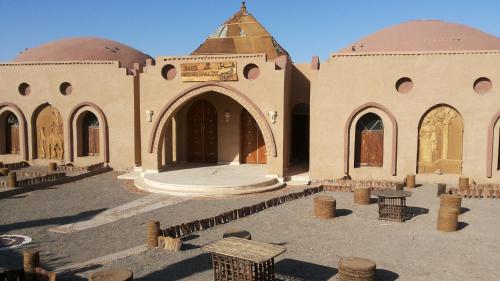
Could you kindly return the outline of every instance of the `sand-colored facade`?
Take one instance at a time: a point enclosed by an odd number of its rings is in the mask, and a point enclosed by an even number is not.
[[[296,165],[308,169],[312,180],[334,179],[349,175],[356,179],[402,180],[407,174],[417,174],[422,182],[454,182],[459,175],[466,175],[481,183],[500,179],[500,123],[500,94],[496,85],[500,78],[500,39],[465,26],[432,21],[409,22],[371,35],[336,53],[323,62],[314,56],[310,63],[293,63],[290,56],[244,7],[228,20],[191,55],[150,57],[128,46],[104,39],[69,39],[26,51],[14,61],[0,64],[0,162],[28,161],[35,165],[45,165],[49,162],[70,163],[80,166],[103,162],[118,170],[138,169],[145,173],[157,173],[177,164],[195,162],[238,165],[244,163],[265,165],[267,172],[278,177],[287,177]],[[398,43],[409,31],[413,32],[412,44]],[[255,42],[265,42],[261,50]],[[67,94],[65,83],[72,85]]]

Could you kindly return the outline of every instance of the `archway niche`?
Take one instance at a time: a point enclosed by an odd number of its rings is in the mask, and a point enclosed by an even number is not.
[[[360,118],[356,124],[355,145],[354,166],[356,168],[365,166],[374,167],[383,167],[384,141],[384,128],[382,120],[376,113],[367,113]]]
[[[431,173],[460,174],[462,169],[463,139],[463,132],[464,130],[462,117],[457,110],[447,105],[437,105],[426,112],[421,119],[419,127],[418,164],[418,173]]]
[[[0,129],[1,133],[0,144],[0,154],[20,154],[20,130],[19,121],[17,117],[12,111],[6,110],[0,114]]]
[[[34,127],[34,135],[36,135],[36,140],[34,148],[35,156],[34,158],[43,159],[64,160],[64,144],[63,121],[59,112],[54,106],[46,105],[36,111],[34,115],[35,119],[33,129]]]
[[[86,110],[79,115],[77,119],[77,154],[79,157],[94,156],[99,156],[101,153],[101,138],[100,134],[101,134],[99,119],[97,117],[93,112]]]

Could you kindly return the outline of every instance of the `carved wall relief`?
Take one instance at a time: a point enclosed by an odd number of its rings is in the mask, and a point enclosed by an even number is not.
[[[458,112],[451,108],[443,105],[432,110],[424,116],[419,129],[419,150],[418,173],[461,173],[462,161],[463,133],[463,124],[462,119]]]
[[[64,147],[63,124],[61,116],[58,110],[51,106],[47,106],[39,113],[36,121],[37,139],[37,151],[39,159],[46,159],[63,160],[64,154]]]

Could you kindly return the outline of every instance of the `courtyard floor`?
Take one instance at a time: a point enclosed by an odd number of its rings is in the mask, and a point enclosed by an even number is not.
[[[184,240],[183,251],[174,253],[159,249],[150,250],[62,276],[61,280],[83,280],[94,270],[124,266],[134,270],[134,280],[211,280],[212,276],[210,256],[199,249],[202,245],[220,239],[227,229],[241,228],[250,231],[254,240],[283,245],[288,250],[276,259],[276,272],[306,280],[336,280],[339,257],[345,256],[357,256],[369,258],[377,263],[377,276],[379,280],[497,280],[496,268],[500,261],[500,224],[496,214],[500,212],[500,201],[491,199],[464,199],[462,205],[464,212],[459,218],[460,231],[452,233],[441,233],[436,230],[437,212],[439,205],[435,186],[426,185],[416,189],[407,202],[415,216],[403,224],[377,220],[377,205],[361,206],[353,204],[352,193],[325,192],[321,195],[333,195],[337,200],[338,217],[332,220],[319,220],[312,217],[313,196],[296,200],[232,222],[228,224],[198,232]],[[189,198],[158,209],[70,233],[56,233],[47,230],[98,215],[109,209],[149,196],[141,193],[132,193],[124,189],[124,182],[116,180],[117,172],[110,172],[75,182],[0,200],[0,234],[23,234],[34,238],[30,246],[41,250],[42,265],[50,269],[56,269],[133,248],[144,244],[146,223],[149,219],[158,219],[163,227],[215,215],[232,209],[250,205],[281,194],[297,190],[301,187],[290,187],[270,193],[235,197],[215,198]],[[21,267],[22,261],[20,250],[0,251],[0,267]]]

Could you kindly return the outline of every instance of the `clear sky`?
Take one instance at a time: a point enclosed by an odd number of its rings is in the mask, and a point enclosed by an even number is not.
[[[179,55],[188,54],[199,46],[209,34],[239,9],[241,1],[233,0],[43,0],[0,0],[0,61],[10,61],[21,51],[57,39],[66,37],[85,36],[103,37],[127,44],[155,57],[161,55]],[[275,0],[247,0],[247,8],[273,35],[276,39],[291,55],[294,62],[309,62],[312,55],[319,55],[323,60],[332,52],[349,45],[353,42],[384,27],[415,19],[438,19],[470,25],[486,32],[500,37],[500,0],[368,0],[348,1],[326,0],[319,1]]]

